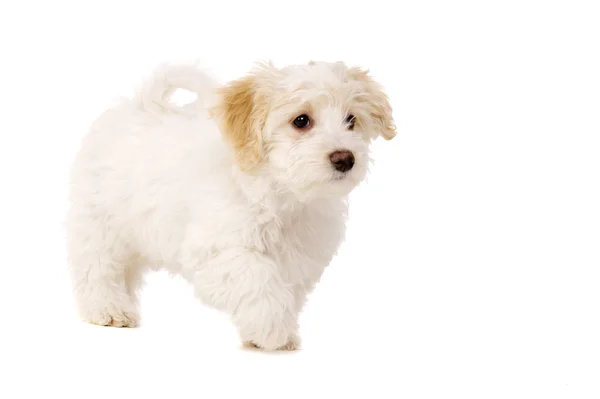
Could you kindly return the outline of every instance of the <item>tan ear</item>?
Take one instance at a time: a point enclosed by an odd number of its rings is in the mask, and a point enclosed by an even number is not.
[[[369,71],[356,68],[350,68],[349,73],[350,77],[360,82],[364,91],[365,95],[358,98],[365,106],[368,111],[368,129],[376,136],[382,136],[385,140],[390,140],[396,136],[396,127],[393,120],[392,109],[387,95],[380,84],[379,84],[369,75]]]
[[[219,98],[219,103],[212,111],[212,116],[215,117],[225,138],[230,144],[235,152],[237,162],[242,170],[250,170],[260,163],[263,158],[264,146],[262,135],[268,112],[268,101],[258,89],[259,77],[255,75],[250,75],[230,83],[218,90]]]

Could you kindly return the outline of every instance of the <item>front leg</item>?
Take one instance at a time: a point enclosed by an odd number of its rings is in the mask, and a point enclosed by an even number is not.
[[[196,268],[194,276],[194,287],[197,296],[204,302],[231,315],[234,323],[239,331],[242,341],[267,350],[294,349],[298,325],[297,318],[298,314],[293,287],[283,281],[272,258],[258,252],[241,248],[221,250],[209,260]]]

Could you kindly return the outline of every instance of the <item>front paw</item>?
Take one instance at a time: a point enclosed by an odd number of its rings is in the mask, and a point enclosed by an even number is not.
[[[280,351],[294,351],[300,349],[300,340],[298,336],[292,335],[289,339],[287,343],[281,346],[274,349]],[[272,350],[270,349],[266,349],[252,341],[244,341],[243,344],[244,347],[265,350]]]

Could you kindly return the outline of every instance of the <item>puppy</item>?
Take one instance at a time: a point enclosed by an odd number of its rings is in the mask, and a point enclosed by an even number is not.
[[[277,69],[272,64],[259,65],[246,76],[222,86],[195,66],[161,66],[131,100],[127,99],[97,118],[84,140],[73,164],[70,195],[71,205],[67,222],[69,265],[77,306],[83,320],[97,325],[134,328],[140,321],[137,296],[145,270],[163,268],[187,278],[201,301],[230,315],[244,343],[268,350],[293,350],[299,345],[298,317],[307,297],[334,256],[344,236],[348,194],[365,178],[370,160],[369,143],[379,136],[390,140],[396,135],[389,98],[366,71],[339,63],[314,62]],[[184,106],[173,105],[168,99],[178,87],[194,92],[197,100]]]

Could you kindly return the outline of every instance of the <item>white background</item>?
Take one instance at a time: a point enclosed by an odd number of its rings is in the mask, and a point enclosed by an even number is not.
[[[4,2],[0,8],[1,73],[0,210],[0,389],[4,398],[151,398],[234,397],[291,398],[344,397],[395,398],[599,398],[600,389],[600,14],[593,1],[417,1],[411,2],[245,1],[103,2],[72,1]],[[188,284],[162,274],[150,275],[143,297],[143,327],[123,330],[85,325],[76,318],[67,274],[62,224],[67,206],[68,169],[80,141],[93,119],[118,96],[127,95],[157,63],[199,59],[223,80],[239,77],[256,61],[272,59],[277,66],[317,59],[367,67],[388,88],[400,134],[392,142],[376,142],[371,178],[352,195],[348,239],[314,293],[301,319],[304,348],[298,353],[270,355],[242,350],[228,318],[197,303]]]

